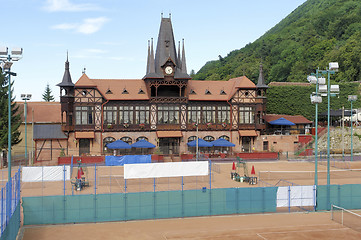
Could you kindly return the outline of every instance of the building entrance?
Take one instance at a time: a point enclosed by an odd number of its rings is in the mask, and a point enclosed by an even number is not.
[[[179,150],[180,138],[159,138],[159,147],[163,154],[168,155],[175,154],[179,154]]]
[[[85,138],[83,139],[79,139],[79,156],[83,156],[81,155],[86,154],[90,153],[90,139],[85,139]]]
[[[245,152],[251,152],[251,137],[245,136],[246,137],[242,137],[242,150]]]

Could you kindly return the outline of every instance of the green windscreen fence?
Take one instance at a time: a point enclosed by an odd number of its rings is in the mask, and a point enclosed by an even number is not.
[[[317,203],[316,210],[330,210],[332,205],[336,205],[348,209],[361,209],[361,184],[347,184],[345,185],[328,185],[330,186],[324,185],[318,186],[317,191]]]
[[[23,201],[24,225],[90,222],[118,221],[148,219],[186,217],[229,214],[248,213],[276,212],[276,207],[277,187],[266,187],[264,188],[235,188],[190,190],[180,191],[149,192],[133,193],[119,193],[109,194],[87,195],[46,196],[40,197],[23,197]]]

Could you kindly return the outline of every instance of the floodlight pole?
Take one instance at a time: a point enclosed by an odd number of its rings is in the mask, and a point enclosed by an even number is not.
[[[10,184],[11,180],[11,141],[12,143],[11,134],[11,74],[10,69],[9,67],[8,78],[8,181]],[[9,54],[8,56],[8,60],[10,63],[11,59],[11,57]]]
[[[196,161],[198,161],[199,155],[199,149],[198,151],[199,145],[198,130],[198,119],[197,117],[196,124]]]
[[[27,100],[30,100],[31,98],[31,94],[21,94],[21,99],[25,101],[24,104],[24,110],[25,126],[25,157],[26,161],[28,160],[27,143]]]
[[[350,103],[351,101],[351,161],[353,161],[353,122],[352,115],[353,117],[352,110],[353,112],[353,107],[352,105],[353,101],[351,99]]]
[[[316,100],[315,107],[315,172],[314,185],[318,186],[318,103]],[[316,79],[317,77],[316,86],[316,96],[318,96],[319,81],[318,80],[319,76],[318,73],[319,69],[316,69]]]
[[[357,95],[349,95],[348,97],[348,101],[352,102],[351,103],[351,118],[350,116],[351,120],[351,161],[353,161],[353,122],[352,118],[353,114],[353,101],[356,101],[357,99]],[[357,114],[356,115],[357,117]]]
[[[327,123],[327,184],[329,187],[330,183],[330,72],[327,68],[326,72],[327,71],[328,82],[326,83],[328,84],[327,89],[328,108],[327,121],[328,125]]]

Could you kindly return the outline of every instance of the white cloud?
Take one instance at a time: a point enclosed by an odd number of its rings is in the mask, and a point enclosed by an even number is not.
[[[77,30],[78,32],[86,34],[90,34],[99,31],[100,29],[109,19],[108,19],[104,17],[100,17],[98,18],[93,18],[85,19],[83,23],[79,25],[78,29]]]
[[[46,11],[53,12],[60,12],[58,11],[70,12],[89,11],[94,11],[102,9],[96,5],[92,4],[76,4],[72,3],[68,0],[47,0],[45,5],[44,8]]]
[[[91,34],[96,32],[100,30],[102,27],[109,19],[104,17],[100,17],[98,18],[94,18],[84,19],[82,23],[65,23],[52,26],[53,29],[68,30],[74,30],[79,33],[86,34]]]

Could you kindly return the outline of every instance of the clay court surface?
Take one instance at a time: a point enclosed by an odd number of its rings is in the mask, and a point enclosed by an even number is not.
[[[330,213],[326,212],[320,213],[304,213],[274,214],[231,216],[218,216],[177,219],[157,220],[87,224],[80,224],[49,226],[45,226],[30,228],[26,228],[24,232],[23,240],[30,240],[53,239],[51,240],[75,239],[79,240],[88,239],[162,239],[249,239],[272,240],[292,239],[296,240],[301,239],[345,239],[350,240],[357,239],[361,239],[361,233],[353,230],[335,222],[330,219]]]
[[[272,162],[247,162],[249,175],[253,165],[256,173],[255,176],[259,176],[259,172],[263,171],[262,177],[265,171],[281,171],[277,174],[276,179],[270,180],[265,180],[268,184],[276,185],[280,178],[299,185],[314,185],[314,176],[308,174],[315,170],[315,166],[313,162],[277,161]],[[97,194],[116,193],[124,193],[124,188],[125,184],[123,176],[124,172],[123,167],[119,166],[107,167],[109,166],[97,166]],[[226,163],[215,162],[212,167],[212,188],[255,187],[264,187],[269,185],[261,182],[256,185],[251,185],[234,181],[229,177],[232,170],[232,162]],[[346,165],[356,171],[342,170],[346,163],[337,163],[335,167],[331,167],[331,184],[361,184],[361,162],[353,162]],[[39,196],[64,195],[64,181],[52,182],[22,183],[22,197],[31,196]],[[127,192],[143,192],[154,191],[154,179],[132,179],[127,181]],[[181,177],[175,177],[173,178],[162,178],[156,179],[155,191],[165,191],[182,190],[182,181]],[[94,167],[87,167],[88,177],[90,185],[80,192],[72,191],[72,187],[70,181],[66,181],[65,186],[65,195],[78,194],[94,194],[95,177],[94,172]],[[184,177],[183,181],[183,190],[198,189],[205,187],[209,188],[209,176],[200,176],[196,177]],[[318,185],[324,185],[327,183],[326,174],[327,167],[324,163],[318,165],[319,176]],[[282,171],[305,171],[309,173],[292,174],[292,172],[287,174],[283,173]],[[76,176],[77,167],[74,167],[72,177]],[[243,167],[238,170],[240,175],[243,175]]]
[[[184,239],[344,239],[361,239],[361,233],[353,230],[331,220],[331,213],[327,212],[308,213],[302,212],[300,213],[285,213],[219,216],[176,219],[144,220],[124,222],[119,222],[88,224],[77,224],[42,226],[25,226],[23,240],[58,239]],[[124,184],[121,178],[123,174],[123,167],[107,167],[103,166],[98,168],[97,194],[108,193],[124,192]],[[275,162],[248,162],[249,174],[253,165],[258,177],[259,171],[314,171],[314,162],[299,162],[277,161]],[[231,180],[232,163],[215,163],[218,172],[213,172],[212,179],[212,188],[255,187],[266,186],[262,184],[252,185]],[[25,183],[22,187],[22,196],[36,196],[63,195],[64,182],[51,182],[49,183]],[[350,169],[344,172],[337,173],[333,179],[331,174],[331,184],[361,184],[361,169],[361,162],[353,162],[348,164]],[[128,192],[143,191],[153,191],[153,180],[148,181],[144,178],[141,182],[137,180],[127,186]],[[181,184],[180,180],[171,179],[157,182],[155,191],[174,190],[181,190]],[[200,189],[204,186],[209,187],[209,176],[204,177],[197,177],[197,183],[191,182],[195,179],[185,181],[183,190],[192,189]],[[314,177],[298,179],[289,174],[285,179],[300,185],[313,185]],[[83,191],[79,192],[74,191],[74,194],[94,194],[94,188],[91,177],[94,172],[93,167],[88,167],[90,186]],[[319,173],[319,185],[326,185],[325,174]],[[71,194],[71,184],[68,180],[66,184],[66,194]],[[328,168],[323,164],[319,164],[318,169],[322,173]],[[337,167],[331,167],[331,171],[336,170],[341,170],[343,163],[339,163]],[[279,180],[268,180],[270,184],[275,184]],[[109,172],[113,176],[118,179],[109,178]],[[243,170],[239,169],[240,175],[243,175]],[[282,178],[287,175],[281,173]]]

